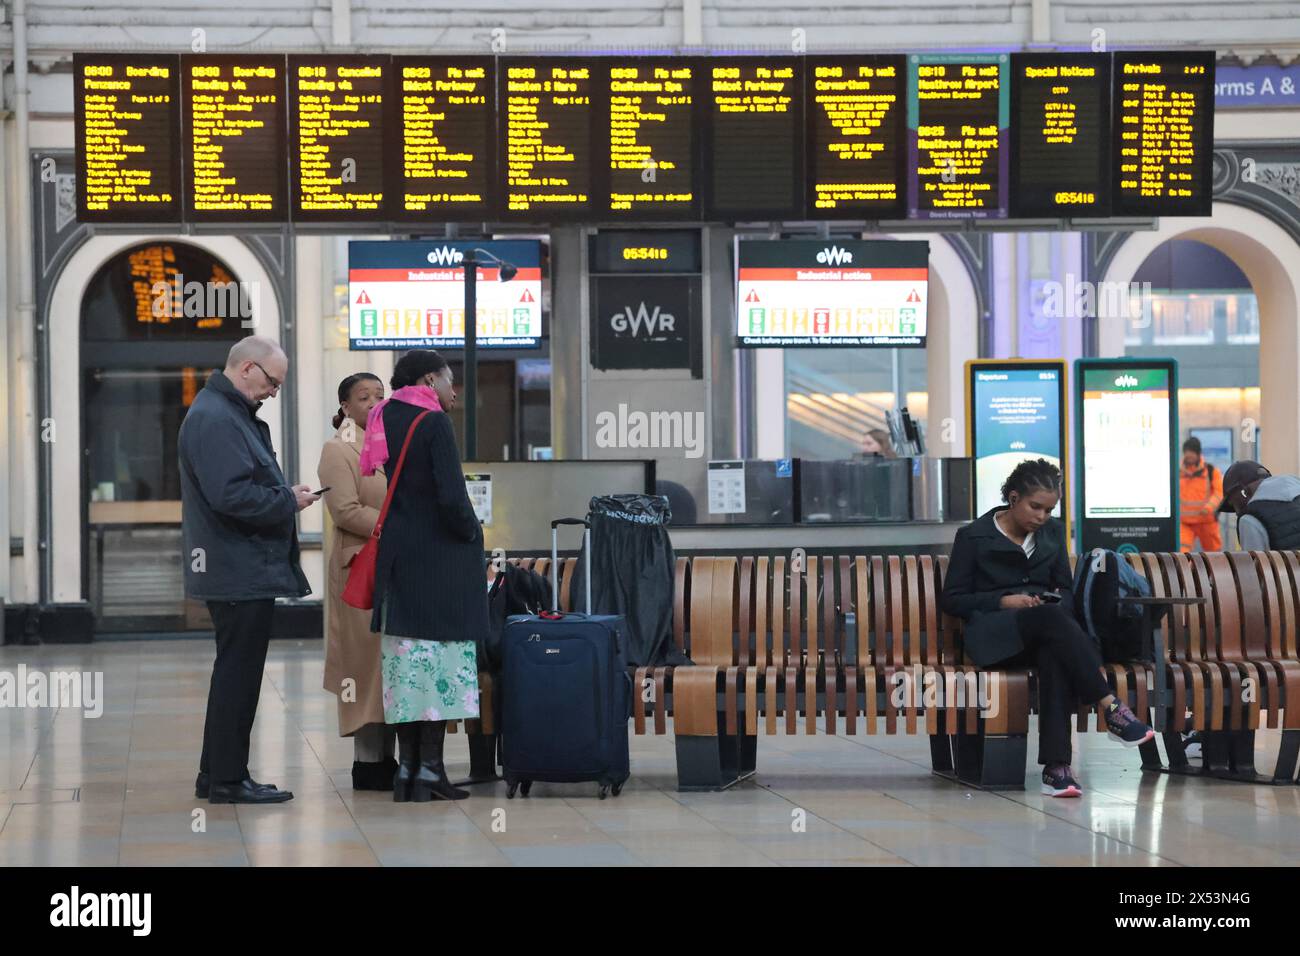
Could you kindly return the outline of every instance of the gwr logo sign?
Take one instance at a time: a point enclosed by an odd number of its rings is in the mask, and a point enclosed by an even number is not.
[[[460,263],[463,259],[463,253],[458,250],[444,246],[429,252],[426,257],[429,263],[435,265],[450,265]]]
[[[635,310],[629,305],[613,315],[610,320],[611,328],[617,333],[628,332],[634,337],[644,333],[646,338],[652,337],[658,332],[675,332],[675,318],[673,314],[661,310],[658,305],[650,309],[643,300]]]
[[[853,254],[849,251],[836,246],[832,246],[823,249],[817,254],[816,258],[818,263],[837,266],[841,264],[851,264],[853,261]]]

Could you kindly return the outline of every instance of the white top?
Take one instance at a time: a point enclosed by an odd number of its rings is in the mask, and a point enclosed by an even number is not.
[[[1027,558],[1032,557],[1035,549],[1035,533],[1031,532],[1026,535],[1022,544],[1018,545],[1024,552]],[[1003,535],[1015,543],[1011,537],[1002,526],[998,515],[994,514],[994,524]]]

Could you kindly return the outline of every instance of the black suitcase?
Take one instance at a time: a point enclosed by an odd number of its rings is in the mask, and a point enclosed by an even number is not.
[[[558,525],[581,524],[590,533],[588,521],[572,518],[552,521],[552,611],[535,616],[511,616],[504,632],[501,724],[502,764],[509,799],[518,790],[528,797],[532,782],[598,782],[600,799],[619,794],[629,774],[628,721],[630,717],[631,681],[625,662],[623,617],[558,612]],[[586,540],[586,606],[590,612],[590,540]]]

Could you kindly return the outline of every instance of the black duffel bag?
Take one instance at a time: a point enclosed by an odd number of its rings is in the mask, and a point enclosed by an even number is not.
[[[688,657],[678,651],[671,641],[673,608],[675,556],[667,528],[672,516],[667,497],[641,494],[619,494],[591,498],[588,517],[591,527],[592,613],[621,615],[626,619],[626,662],[641,666],[690,664]],[[584,590],[584,561],[578,561],[570,593],[579,596]]]

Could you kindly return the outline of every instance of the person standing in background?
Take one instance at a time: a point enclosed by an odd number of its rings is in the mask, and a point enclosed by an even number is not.
[[[892,459],[897,457],[892,445],[888,431],[878,429],[871,429],[864,433],[861,444],[861,453],[863,457],[880,457]]]
[[[345,377],[338,387],[339,410],[332,421],[337,433],[323,446],[317,472],[334,529],[329,549],[327,583],[328,622],[323,687],[338,697],[339,734],[354,741],[353,790],[390,790],[398,766],[394,757],[395,735],[393,727],[384,722],[380,668],[380,637],[370,629],[371,613],[351,607],[342,600],[350,563],[372,534],[388,487],[383,471],[362,477],[359,468],[368,411],[384,398],[384,385],[377,376],[365,371]]]
[[[1218,518],[1218,513],[1223,497],[1223,476],[1213,465],[1203,459],[1201,442],[1195,437],[1189,437],[1182,446],[1183,456],[1180,480],[1181,552],[1191,552],[1198,538],[1203,551],[1221,551],[1223,547]]]
[[[276,460],[268,425],[256,415],[264,400],[277,394],[288,372],[288,359],[278,344],[266,337],[248,336],[231,347],[224,370],[214,370],[187,413],[179,433],[183,550],[186,596],[206,602],[215,628],[216,654],[209,692],[196,795],[213,803],[278,803],[292,799],[293,793],[253,781],[247,766],[276,597],[305,597],[311,589],[300,567],[296,514],[319,499],[306,484],[289,486]]]

